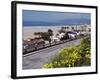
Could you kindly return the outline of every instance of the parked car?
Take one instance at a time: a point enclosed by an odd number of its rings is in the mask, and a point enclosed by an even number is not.
[[[70,32],[67,32],[68,35],[70,39],[75,39],[77,37],[77,33],[69,31]]]

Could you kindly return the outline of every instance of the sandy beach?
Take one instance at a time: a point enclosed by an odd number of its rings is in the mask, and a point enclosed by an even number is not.
[[[52,32],[55,34],[59,33],[57,32],[62,28],[60,27],[49,27],[45,26],[47,27],[38,26],[34,27],[36,26],[32,27],[31,25],[31,27],[29,26],[27,27],[23,27],[22,36],[23,34],[23,39],[34,38],[35,37],[34,33],[37,32],[47,32],[49,28],[50,29],[54,31]]]
[[[27,26],[23,27],[22,33],[23,37],[23,39],[33,38],[37,36],[33,34],[36,32],[47,32],[49,28],[50,29],[52,30],[54,35],[58,33],[58,32],[61,28],[62,27],[69,27],[69,30],[72,30],[72,27],[74,27],[74,29],[79,30],[83,29],[81,30],[87,30],[92,26],[88,25],[70,25],[72,26],[67,25],[63,26],[65,25],[60,26],[62,25],[58,26]]]

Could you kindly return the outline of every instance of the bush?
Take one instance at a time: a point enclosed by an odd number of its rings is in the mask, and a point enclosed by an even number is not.
[[[84,38],[81,42],[81,44],[70,48],[66,48],[62,49],[59,53],[59,55],[55,55],[55,56],[52,60],[51,58],[51,62],[47,64],[46,64],[42,67],[47,68],[52,68],[67,67],[71,67],[82,66],[86,66],[90,65],[91,60],[90,55],[91,57],[90,53],[91,55],[90,50],[90,37],[88,37]]]

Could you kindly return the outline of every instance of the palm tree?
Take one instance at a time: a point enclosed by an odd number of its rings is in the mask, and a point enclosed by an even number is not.
[[[65,33],[66,32],[65,27],[61,27],[61,29],[57,32],[61,33]]]

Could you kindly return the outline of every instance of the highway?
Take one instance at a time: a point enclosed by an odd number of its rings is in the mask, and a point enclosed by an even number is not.
[[[37,51],[33,52],[23,55],[23,59],[22,64],[23,62],[22,67],[24,69],[36,69],[43,68],[43,65],[49,62],[50,62],[51,58],[52,58],[56,55],[60,53],[59,52],[61,49],[69,47],[80,44],[81,40],[82,39],[78,39],[76,40],[75,40],[64,43],[50,47]]]

